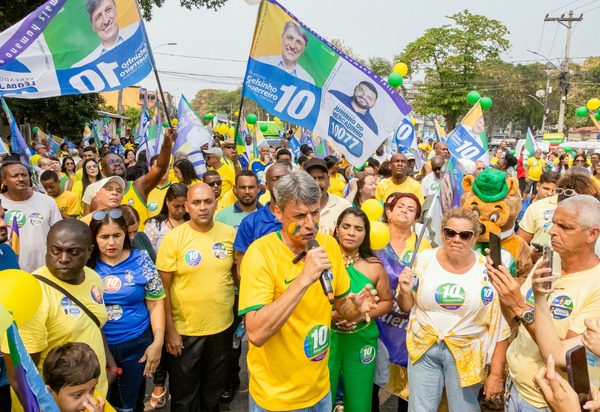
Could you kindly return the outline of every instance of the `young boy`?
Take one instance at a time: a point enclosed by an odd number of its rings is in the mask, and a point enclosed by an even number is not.
[[[105,412],[105,400],[99,395],[94,398],[94,393],[100,374],[100,365],[96,354],[87,344],[79,342],[71,342],[62,346],[56,347],[49,352],[43,364],[43,378],[61,412]]]

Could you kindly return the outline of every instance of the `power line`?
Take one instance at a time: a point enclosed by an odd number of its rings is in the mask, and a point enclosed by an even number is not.
[[[578,6],[572,9],[572,10],[576,10],[580,8],[582,8],[586,6],[594,3],[598,1],[599,0],[593,0],[581,6]]]
[[[182,54],[160,53],[153,53],[156,55],[162,55],[174,57],[178,57],[194,59],[208,60],[215,61],[235,62],[238,63],[247,63],[247,60],[227,59],[202,56],[180,55]]]
[[[578,2],[579,0],[575,0],[565,5],[561,6],[560,7],[549,12],[546,14],[550,14],[556,11],[560,10]]]

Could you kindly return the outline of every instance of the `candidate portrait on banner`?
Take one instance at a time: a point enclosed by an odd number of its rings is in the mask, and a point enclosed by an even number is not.
[[[375,134],[378,134],[378,127],[370,111],[376,104],[378,96],[378,92],[376,87],[372,82],[366,81],[361,81],[354,89],[352,96],[347,95],[341,91],[337,90],[330,90],[328,91],[347,107],[353,111]]]

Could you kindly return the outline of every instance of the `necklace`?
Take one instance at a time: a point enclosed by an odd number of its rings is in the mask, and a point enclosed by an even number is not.
[[[354,255],[352,255],[348,256],[344,254],[342,254],[343,259],[345,263],[345,267],[347,268],[352,265],[358,262],[361,258],[358,252]]]

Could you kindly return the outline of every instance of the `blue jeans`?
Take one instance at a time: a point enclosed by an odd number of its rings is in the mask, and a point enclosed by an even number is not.
[[[506,391],[508,394],[507,400],[505,402],[505,411],[508,412],[551,412],[551,409],[546,407],[538,408],[530,404],[522,398],[513,384],[509,376],[506,385]]]
[[[331,412],[332,407],[331,392],[328,392],[326,396],[319,401],[318,403],[311,407],[307,408],[292,410],[288,412]],[[269,412],[269,411],[258,406],[250,394],[249,399],[249,411],[252,412]]]
[[[139,363],[146,350],[153,340],[151,329],[150,327],[136,338],[119,344],[109,345],[109,349],[113,356],[118,367],[123,370],[123,374],[116,379],[109,388],[107,398],[110,404],[119,412],[138,412],[144,410],[145,380],[143,373],[147,362]]]
[[[478,393],[483,384],[477,384],[466,387],[461,387],[455,361],[444,341],[433,345],[429,350],[425,352],[417,362],[413,364],[409,359],[408,369],[409,387],[409,412],[436,412],[440,403],[443,389],[445,386],[450,411],[472,412],[479,412]]]

